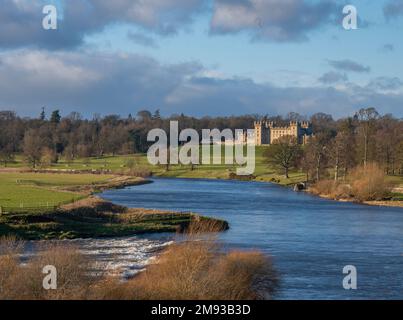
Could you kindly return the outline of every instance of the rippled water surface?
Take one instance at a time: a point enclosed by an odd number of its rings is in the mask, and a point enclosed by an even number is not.
[[[93,271],[96,273],[112,275],[126,279],[131,277],[144,269],[149,264],[153,261],[158,253],[171,243],[172,234],[159,234],[153,235],[127,237],[112,239],[83,239],[71,240],[53,241],[62,244],[67,244],[79,249],[79,251],[96,263],[93,266]],[[30,241],[27,245],[25,252],[21,258],[27,259],[47,246],[41,246],[49,241]]]
[[[282,299],[360,299],[370,298],[381,299],[403,299],[403,210],[398,208],[374,207],[326,200],[302,193],[297,193],[279,186],[265,183],[211,180],[173,179],[155,179],[152,184],[105,192],[102,196],[106,199],[125,206],[196,212],[225,219],[230,223],[230,230],[221,235],[222,241],[230,248],[259,249],[271,255],[277,269],[281,275],[281,289],[277,298]],[[355,265],[358,272],[358,291],[345,291],[342,286],[343,275],[342,270],[345,265]]]

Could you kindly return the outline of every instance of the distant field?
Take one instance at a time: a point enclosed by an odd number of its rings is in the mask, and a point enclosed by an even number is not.
[[[44,206],[53,206],[61,203],[68,202],[81,197],[81,194],[58,191],[56,187],[66,186],[84,185],[106,181],[112,176],[102,176],[87,174],[80,175],[62,174],[47,174],[25,173],[0,173],[0,206],[5,207],[13,207],[18,208]]]
[[[152,171],[154,175],[168,177],[197,178],[223,179],[228,178],[230,173],[235,171],[238,165],[200,165],[195,167],[192,172],[190,166],[180,165],[172,165],[167,172],[163,166],[151,166],[148,162],[146,154],[135,154],[137,155],[115,156],[107,156],[95,158],[76,159],[68,162],[62,159],[56,164],[51,166],[52,169],[97,170],[110,170],[114,173],[124,172],[127,168],[128,161],[132,159],[138,167],[142,167]],[[255,175],[259,181],[272,181],[274,178],[278,183],[286,185],[293,184],[300,181],[304,181],[305,175],[299,172],[290,172],[290,179],[285,179],[283,175],[267,165],[263,156],[263,153],[266,147],[256,147],[256,166]],[[16,162],[8,166],[10,167],[25,167],[22,157],[17,157]],[[224,149],[221,153],[224,154]]]
[[[195,167],[192,172],[190,166],[180,165],[171,165],[168,172],[164,166],[151,166],[148,162],[146,154],[135,154],[137,155],[110,156],[74,159],[74,161],[67,161],[61,158],[58,163],[47,168],[56,169],[79,170],[109,170],[113,173],[121,173],[127,170],[128,161],[134,160],[136,167],[140,167],[152,171],[154,175],[168,177],[197,178],[223,179],[228,178],[230,173],[235,171],[238,165],[233,166],[224,164],[218,165],[200,165]],[[298,171],[290,171],[290,179],[285,179],[282,173],[269,166],[263,156],[264,150],[268,147],[258,146],[256,149],[256,166],[255,175],[258,181],[271,181],[275,180],[278,183],[285,185],[290,185],[301,181],[305,181],[305,174]],[[394,184],[403,185],[403,176],[388,176],[387,180]],[[15,162],[7,166],[18,168],[26,167],[22,157],[18,156]],[[221,153],[224,154],[224,149]]]
[[[394,175],[396,176],[388,176],[387,175],[386,180],[389,182],[396,185],[403,185],[403,176],[398,176]]]

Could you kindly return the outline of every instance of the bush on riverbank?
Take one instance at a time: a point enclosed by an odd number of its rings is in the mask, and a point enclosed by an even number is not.
[[[97,279],[89,276],[90,265],[90,261],[81,254],[73,247],[62,245],[43,246],[38,254],[25,264],[21,264],[19,257],[24,243],[13,237],[4,237],[0,239],[0,300],[60,300],[83,299],[89,294],[92,283]],[[43,268],[50,265],[56,267],[57,273],[57,290],[45,290],[43,287],[43,279],[47,275],[43,273]]]
[[[366,167],[362,166],[358,167],[352,172],[351,177],[351,182],[352,192],[355,198],[361,201],[365,201],[382,200],[390,194],[391,190],[390,186],[386,183],[384,170],[382,170],[376,163],[370,163]]]
[[[265,256],[259,252],[247,252],[235,251],[228,253],[221,253],[215,242],[199,241],[173,245],[161,256],[157,264],[152,265],[144,272],[127,284],[126,292],[135,299],[146,300],[209,300],[213,299],[220,300],[245,300],[270,298],[275,286],[276,281],[272,266]]]
[[[344,183],[339,181],[329,180],[323,180],[319,181],[312,186],[311,192],[315,194],[329,197],[335,199],[353,199],[361,202],[370,201],[383,200],[390,195],[391,187],[386,181],[384,171],[376,164],[369,164],[366,166],[360,166],[354,169],[348,178],[348,183]]]
[[[201,230],[206,230],[207,223],[201,227],[195,226],[190,228],[186,236],[185,240],[171,246],[159,256],[158,263],[150,266],[136,277],[125,282],[115,277],[103,277],[91,273],[92,264],[96,261],[90,261],[73,247],[57,245],[50,245],[44,248],[33,258],[22,265],[19,256],[24,244],[14,238],[0,238],[0,299],[27,299],[44,300],[51,299],[66,300],[70,299],[119,300],[136,300],[159,299],[165,300],[178,299],[182,300],[191,299],[217,299],[222,300],[267,299],[271,297],[277,285],[277,278],[271,263],[269,259],[261,253],[256,251],[251,252],[235,251],[225,253],[211,234],[200,234]],[[57,270],[58,290],[44,290],[42,286],[44,275],[41,269],[47,265],[54,265]]]

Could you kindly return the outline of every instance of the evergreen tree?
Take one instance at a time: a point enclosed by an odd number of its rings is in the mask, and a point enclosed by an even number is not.
[[[53,123],[57,124],[60,123],[61,118],[60,113],[60,111],[58,110],[54,110],[56,111],[53,111],[51,115],[50,122]]]
[[[42,107],[42,110],[40,114],[40,120],[43,121],[46,119],[45,109],[46,108]]]

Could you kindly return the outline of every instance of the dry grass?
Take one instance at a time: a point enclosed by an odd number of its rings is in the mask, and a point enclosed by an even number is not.
[[[162,253],[155,264],[151,265],[142,273],[130,280],[123,282],[114,277],[103,278],[90,275],[91,263],[76,248],[57,245],[52,245],[45,248],[25,265],[20,265],[19,254],[24,245],[14,238],[0,238],[0,299],[59,300],[79,299],[108,300],[184,300],[192,299],[199,300],[209,300],[213,299],[224,300],[270,299],[277,286],[277,278],[269,259],[261,253],[256,251],[248,252],[236,251],[224,252],[215,238],[216,226],[210,223],[196,223],[188,228],[184,240],[171,246]],[[44,276],[41,269],[47,265],[54,265],[57,269],[58,275],[58,290],[43,290],[42,283]]]
[[[348,184],[334,181],[335,180],[323,180],[319,181],[311,187],[311,192],[315,194],[325,196],[334,199],[353,199],[362,202],[383,200],[391,193],[391,186],[386,182],[384,171],[376,164],[368,164],[366,167],[360,166],[354,169],[348,178]]]
[[[90,262],[73,247],[57,245],[45,246],[41,248],[39,253],[26,264],[21,264],[19,256],[23,247],[23,243],[13,238],[0,238],[0,300],[54,300],[85,299],[95,279],[94,277],[89,276]],[[43,280],[46,275],[42,273],[44,267],[49,265],[55,266],[57,270],[57,290],[45,290],[43,287]]]
[[[270,299],[275,290],[277,283],[277,279],[270,262],[264,255],[258,252],[245,252],[235,251],[228,253],[221,253],[216,244],[205,241],[188,242],[171,246],[160,258],[157,263],[148,267],[146,271],[124,284],[119,285],[111,279],[106,280],[97,287],[95,298],[100,299],[165,300],[237,300]]]
[[[107,280],[97,288],[97,299],[173,300],[233,300],[270,299],[276,288],[278,283],[277,277],[270,260],[264,255],[258,251],[246,252],[239,251],[225,252],[216,239],[217,232],[222,230],[222,226],[219,222],[205,221],[200,221],[191,224],[185,232],[184,239],[171,246],[159,257],[158,262],[150,266],[142,273],[119,287],[112,280]]]
[[[314,184],[310,189],[313,194],[324,196],[333,199],[353,199],[354,196],[351,189],[350,185],[332,180],[321,180]]]
[[[373,163],[366,166],[367,167],[362,166],[358,167],[352,172],[351,177],[351,182],[352,192],[355,198],[361,201],[366,201],[383,200],[389,194],[391,190],[391,186],[385,181],[385,175],[384,171],[377,164]]]
[[[312,193],[319,195],[325,195],[329,196],[333,193],[337,186],[337,182],[336,182],[333,180],[320,180],[313,185],[311,189]]]

